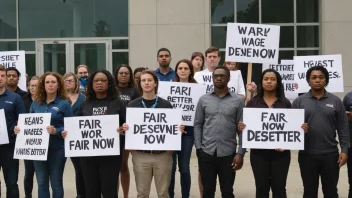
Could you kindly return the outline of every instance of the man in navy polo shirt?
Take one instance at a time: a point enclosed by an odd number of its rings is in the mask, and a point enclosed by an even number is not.
[[[6,195],[7,198],[19,198],[19,191],[17,183],[18,179],[19,162],[18,159],[13,159],[15,144],[16,136],[14,133],[14,128],[17,123],[19,114],[26,112],[24,104],[20,96],[17,94],[8,90],[6,87],[7,80],[6,71],[4,67],[0,63],[0,109],[4,109],[6,120],[7,128],[9,139],[9,144],[0,145],[0,166],[3,172],[7,190]]]
[[[171,67],[170,69],[170,64],[171,60],[172,60],[170,51],[166,48],[162,48],[158,50],[157,56],[157,60],[159,64],[159,68],[155,70],[156,75],[157,75],[159,81],[173,81],[175,77],[175,72]]]

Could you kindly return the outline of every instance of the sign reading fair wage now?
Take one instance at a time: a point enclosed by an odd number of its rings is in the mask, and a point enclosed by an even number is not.
[[[242,62],[259,63],[278,64],[279,49],[280,31],[280,26],[257,24],[235,23],[227,23],[227,33],[225,61]]]
[[[19,85],[18,83],[19,88],[23,90],[27,90],[26,83],[26,70],[25,55],[25,51],[6,51],[4,52],[0,52],[0,64],[1,64],[6,68],[14,67],[15,68],[21,73],[21,77],[19,77]]]
[[[290,150],[304,150],[304,132],[301,127],[304,122],[304,109],[285,109],[251,108],[244,108],[243,117],[243,122],[246,124],[246,128],[242,131],[243,148],[270,149],[274,149],[278,148]]]
[[[65,157],[74,157],[97,156],[103,156],[120,155],[120,145],[119,134],[116,130],[119,126],[119,115],[100,115],[98,116],[91,116],[69,117],[64,118],[65,130],[67,130],[67,134],[65,138]]]
[[[309,92],[310,88],[306,80],[306,73],[309,68],[316,66],[322,66],[326,68],[329,73],[329,83],[326,89],[329,92],[344,92],[343,72],[342,67],[342,55],[321,55],[319,56],[295,56],[294,59],[295,71],[297,78],[298,87],[297,92],[302,93]]]
[[[180,109],[149,108],[127,108],[127,115],[126,122],[129,126],[129,130],[125,132],[125,149],[130,150],[181,150],[181,131],[179,130],[179,126],[182,122],[182,114]]]
[[[4,110],[5,109],[0,109],[0,145],[4,144],[8,144],[9,143],[9,139],[8,134],[6,120]]]
[[[193,126],[194,122],[195,111],[199,98],[206,93],[206,86],[204,85],[193,83],[166,82],[159,82],[158,91],[158,96],[165,99],[169,101],[175,109],[182,109],[182,120],[183,124],[189,126]]]
[[[33,113],[29,114],[19,114],[18,125],[20,132],[17,136],[16,140],[14,156],[15,159],[36,160],[42,161],[46,161],[47,159],[49,143],[50,135],[47,130],[46,127],[50,126],[51,113]]]

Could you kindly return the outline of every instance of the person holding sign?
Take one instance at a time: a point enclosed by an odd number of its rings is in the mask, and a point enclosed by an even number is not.
[[[194,52],[191,57],[191,61],[193,66],[194,72],[198,72],[204,70],[204,55],[200,52]]]
[[[177,161],[178,159],[179,165],[179,169],[181,180],[181,189],[182,197],[189,197],[190,195],[191,182],[190,167],[190,159],[192,152],[192,148],[194,144],[194,127],[190,126],[185,126],[185,132],[182,136],[181,143],[181,151],[173,151],[173,163],[172,167],[171,180],[169,188],[169,194],[170,198],[174,198],[175,194],[174,192],[175,180],[175,176]],[[175,69],[176,73],[174,82],[196,83],[195,79],[193,78],[194,72],[192,63],[186,59],[181,59],[176,65]]]
[[[35,169],[38,186],[38,198],[45,198],[50,197],[49,184],[49,179],[52,189],[53,197],[64,197],[63,181],[63,174],[66,161],[64,150],[64,142],[61,136],[61,133],[64,128],[64,117],[69,117],[73,116],[72,108],[67,100],[68,99],[64,84],[63,76],[55,72],[47,72],[39,78],[35,99],[32,104],[29,113],[51,113],[51,125],[47,127],[47,131],[50,135],[47,161],[34,161],[34,165]],[[16,134],[20,133],[20,128],[16,126],[15,131]]]
[[[65,88],[67,92],[69,98],[71,102],[71,106],[74,116],[78,116],[79,110],[81,105],[84,101],[85,100],[85,96],[81,93],[80,94],[79,82],[77,77],[74,73],[70,72],[69,72],[64,75]],[[75,172],[76,187],[77,197],[86,197],[85,194],[85,186],[82,173],[80,162],[80,158],[78,157],[71,157],[71,160],[74,166]]]
[[[273,198],[287,197],[286,190],[286,184],[291,158],[290,150],[283,150],[278,148],[274,150],[266,149],[251,149],[250,160],[255,180],[256,188],[256,197],[265,198],[269,198],[269,191],[272,189]],[[258,94],[247,103],[247,108],[280,108],[282,109],[291,108],[291,103],[285,96],[281,75],[276,70],[268,69],[263,71],[260,82]],[[237,129],[242,132],[245,127],[245,123],[240,122]],[[306,123],[301,126],[306,132],[308,127]]]
[[[308,122],[309,129],[305,137],[305,150],[299,152],[298,160],[300,165],[301,175],[304,187],[304,198],[314,198],[318,197],[319,176],[321,176],[322,188],[325,197],[338,197],[338,191],[337,186],[339,178],[339,170],[347,162],[348,154],[348,150],[350,143],[348,121],[345,109],[340,98],[324,89],[329,83],[329,73],[324,66],[315,66],[308,69],[306,73],[306,79],[310,87],[310,91],[302,95],[295,99],[292,105],[293,108],[305,110],[305,121]],[[341,151],[339,155],[338,144],[336,140],[336,130],[338,135]]]
[[[115,83],[118,88],[119,94],[120,94],[120,98],[126,105],[131,101],[141,96],[138,89],[136,88],[131,67],[125,64],[124,64],[117,66],[115,73],[114,78],[115,76]],[[121,153],[122,151],[123,153],[122,157],[121,176],[121,183],[124,194],[124,197],[128,197],[130,182],[130,174],[128,166],[129,152],[130,151],[125,150],[123,146]],[[121,135],[121,141],[125,142],[125,137]]]
[[[242,149],[242,137],[237,130],[237,125],[242,119],[242,115],[244,104],[244,100],[236,94],[229,92],[227,85],[230,79],[230,72],[228,68],[223,66],[219,66],[214,69],[213,75],[214,91],[202,96],[199,100],[197,105],[194,126],[195,148],[196,146],[199,168],[203,186],[203,197],[215,197],[216,181],[218,175],[222,197],[234,197],[233,188],[235,177],[235,171],[240,170],[243,164],[243,159],[246,149]],[[238,149],[236,153],[237,142],[236,134],[238,135],[239,141]]]
[[[149,197],[150,192],[150,188],[153,177],[154,177],[155,184],[157,192],[159,198],[169,198],[168,190],[170,183],[172,167],[172,151],[150,150],[139,150],[137,151],[131,151],[135,177],[137,192],[137,197]],[[141,74],[141,79],[139,87],[142,94],[142,97],[136,99],[130,102],[127,107],[132,108],[167,108],[171,109],[173,108],[170,102],[156,95],[158,88],[158,78],[154,72],[150,70],[144,70]],[[123,126],[123,131],[128,131],[129,127],[126,123]],[[185,126],[180,126],[180,130],[183,131]]]
[[[120,126],[125,122],[126,112],[126,106],[119,98],[118,91],[114,83],[114,79],[111,73],[106,70],[98,70],[91,74],[88,80],[87,88],[86,101],[82,103],[79,111],[78,116],[111,115],[118,114]],[[96,198],[100,197],[117,198],[117,190],[119,175],[122,159],[122,155],[114,155],[112,156],[105,156],[83,157],[80,158],[81,166],[85,185],[86,195],[87,198]],[[71,131],[65,130],[62,134],[63,138],[69,133],[76,133],[79,131]],[[117,129],[118,133],[122,131],[122,126]],[[120,150],[124,145],[120,143]],[[92,124],[93,127],[96,124]]]
[[[6,185],[7,192],[6,193],[6,197],[19,198],[19,191],[17,183],[18,179],[19,163],[18,159],[13,159],[15,147],[16,136],[14,132],[14,128],[18,120],[19,114],[25,113],[25,107],[21,97],[17,94],[7,89],[6,86],[7,80],[6,71],[2,64],[0,64],[0,109],[4,109],[9,143],[7,144],[0,145],[0,169],[2,168]]]
[[[352,92],[348,92],[343,99],[343,102],[349,122],[350,141],[351,144],[352,140],[352,101]],[[352,147],[350,147],[348,151],[348,158],[347,165],[348,173],[349,189],[349,193],[348,197],[351,198],[352,196]]]

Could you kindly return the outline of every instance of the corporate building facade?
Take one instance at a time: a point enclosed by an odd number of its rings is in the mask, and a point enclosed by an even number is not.
[[[91,70],[102,68],[112,71],[116,66],[123,63],[128,64],[133,68],[142,66],[152,68],[157,68],[156,55],[157,50],[162,47],[169,48],[172,54],[172,68],[179,59],[190,58],[192,52],[199,51],[204,52],[210,45],[220,47],[223,59],[225,51],[227,23],[232,22],[268,24],[281,25],[279,59],[293,59],[293,56],[328,54],[342,54],[345,92],[350,91],[352,80],[348,77],[352,70],[349,65],[352,61],[351,45],[352,23],[351,0],[192,0],[42,0],[0,0],[0,51],[26,50],[26,68],[29,76],[39,75],[47,71],[56,71],[62,74],[74,70],[78,64],[87,64]],[[253,64],[253,79],[257,81],[261,72],[261,64]],[[242,62],[241,72],[246,76],[246,65]]]

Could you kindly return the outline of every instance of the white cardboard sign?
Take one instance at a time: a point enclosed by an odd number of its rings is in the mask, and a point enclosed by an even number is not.
[[[4,144],[8,144],[9,142],[8,132],[7,127],[6,120],[5,116],[4,109],[0,109],[0,145]]]
[[[19,88],[25,91],[27,90],[26,81],[26,68],[25,55],[25,51],[3,51],[5,52],[0,52],[0,64],[2,64],[5,68],[14,67],[21,73],[21,76],[19,78],[19,85],[18,83]]]

